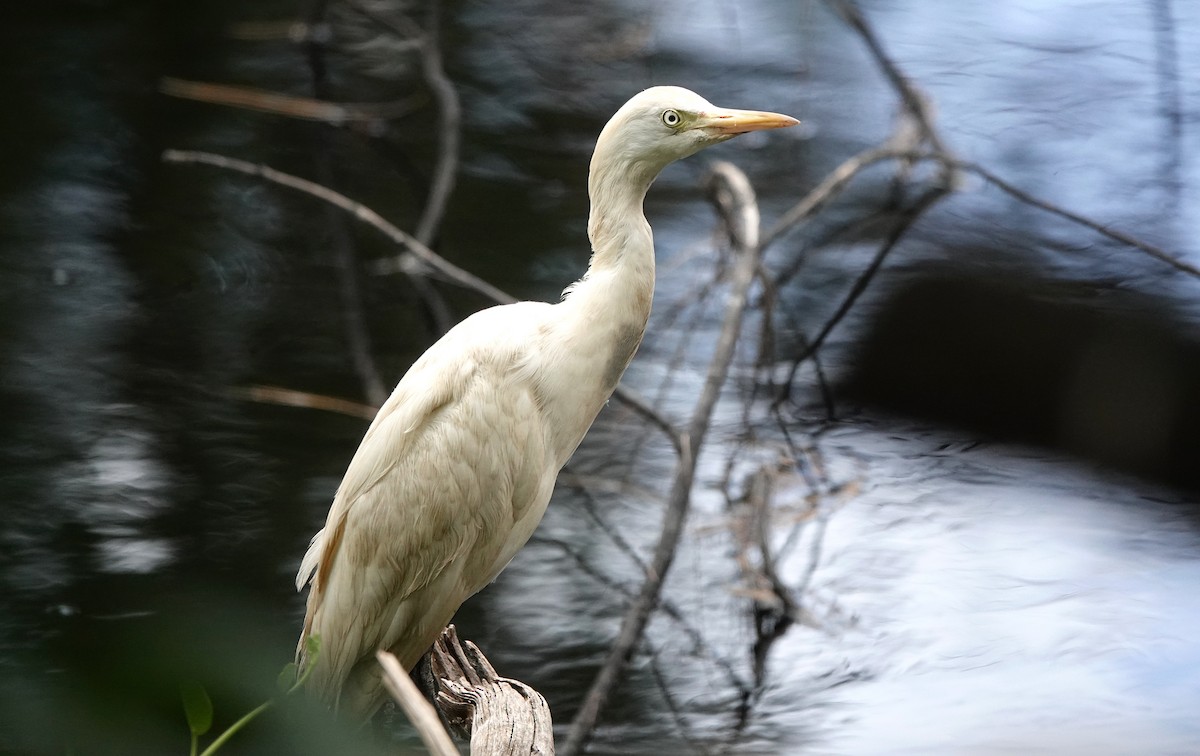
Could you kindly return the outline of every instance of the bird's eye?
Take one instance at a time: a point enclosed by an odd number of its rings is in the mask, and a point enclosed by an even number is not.
[[[664,112],[662,116],[662,120],[665,125],[672,128],[676,127],[681,123],[682,119],[680,115],[677,111],[669,109]]]

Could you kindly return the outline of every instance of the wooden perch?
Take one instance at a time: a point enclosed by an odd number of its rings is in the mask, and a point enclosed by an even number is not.
[[[445,629],[429,654],[434,681],[438,689],[436,704],[448,723],[470,734],[470,756],[548,756],[554,754],[553,730],[550,710],[544,697],[531,687],[519,681],[499,676],[478,647],[469,641],[459,642],[454,625]],[[376,654],[383,669],[385,687],[408,717],[429,750],[437,756],[458,754],[433,708],[390,653],[381,650]]]
[[[431,652],[431,664],[434,677],[440,689],[436,703],[452,724],[471,733],[471,756],[528,756],[532,754],[554,754],[554,746],[551,713],[545,698],[531,687],[519,681],[499,676],[480,650],[471,642],[460,643],[452,624],[445,629]]]

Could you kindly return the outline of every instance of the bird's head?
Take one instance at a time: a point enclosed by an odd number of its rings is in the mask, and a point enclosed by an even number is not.
[[[601,132],[593,161],[593,171],[601,160],[610,165],[622,164],[625,169],[645,173],[648,181],[671,162],[687,157],[708,146],[722,142],[749,131],[787,127],[800,123],[795,118],[777,113],[720,108],[690,90],[672,86],[657,86],[637,94],[618,110]]]

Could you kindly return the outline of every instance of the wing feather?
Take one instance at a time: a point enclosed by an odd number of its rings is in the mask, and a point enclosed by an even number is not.
[[[403,654],[421,653],[461,603],[494,576],[496,563],[506,563],[528,536],[546,506],[555,472],[535,391],[520,368],[524,355],[505,345],[530,342],[528,338],[513,338],[512,322],[530,323],[529,315],[497,319],[494,307],[487,319],[493,333],[480,337],[479,313],[460,324],[414,364],[372,422],[336,494],[323,529],[317,533],[301,563],[296,585],[311,582],[307,613],[297,653],[302,664],[307,636],[322,635],[322,649],[310,680],[325,699],[335,702],[346,679],[357,668],[374,668],[359,662],[377,648],[405,646]]]

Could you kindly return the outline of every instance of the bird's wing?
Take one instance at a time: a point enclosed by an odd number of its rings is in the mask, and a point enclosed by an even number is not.
[[[296,579],[297,591],[312,581],[320,567],[329,563],[336,552],[346,512],[362,494],[375,486],[388,472],[396,467],[414,440],[420,437],[420,430],[463,394],[472,378],[478,362],[465,356],[474,353],[485,360],[488,349],[504,352],[506,343],[522,340],[514,337],[545,316],[549,306],[539,302],[524,302],[489,308],[474,314],[449,331],[414,363],[379,410],[359,446],[336,493],[324,527],[315,534],[301,563]]]
[[[389,641],[388,617],[409,596],[438,580],[452,580],[444,589],[462,600],[482,586],[473,575],[481,571],[464,562],[495,560],[507,544],[493,543],[480,534],[507,532],[518,513],[513,510],[549,492],[539,476],[545,465],[543,429],[536,421],[536,401],[517,368],[520,358],[510,345],[527,342],[512,333],[537,318],[523,307],[515,314],[508,306],[475,315],[450,332],[415,363],[377,415],[350,464],[324,525],[303,559],[297,585],[313,582],[299,652],[303,656],[304,639],[314,632],[325,635],[321,657],[343,670],[361,655]],[[537,492],[530,491],[528,481],[536,481]]]
[[[312,581],[317,587],[325,582],[317,570],[328,570],[339,548],[347,513],[363,493],[373,488],[404,454],[406,449],[419,434],[420,428],[431,420],[454,396],[454,387],[449,381],[417,380],[429,373],[436,375],[440,372],[428,365],[422,366],[414,365],[403,381],[380,409],[352,460],[336,493],[324,527],[315,534],[301,563],[296,580],[297,591]],[[428,387],[424,392],[414,390],[418,385]]]

